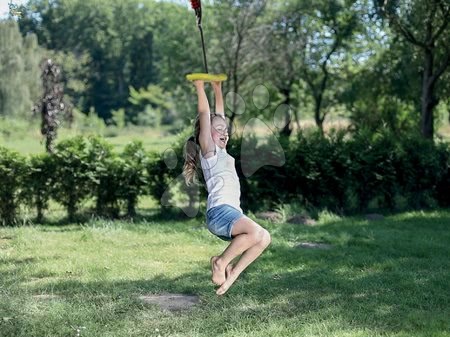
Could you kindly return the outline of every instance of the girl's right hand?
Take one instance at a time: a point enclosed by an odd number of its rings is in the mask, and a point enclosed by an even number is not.
[[[204,88],[204,81],[202,80],[197,80],[193,81],[193,82],[196,88]]]
[[[223,82],[219,81],[215,81],[211,82],[211,84],[214,89],[221,89],[221,83]]]

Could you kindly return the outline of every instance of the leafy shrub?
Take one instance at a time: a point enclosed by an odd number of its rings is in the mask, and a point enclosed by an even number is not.
[[[128,144],[127,144],[119,158],[120,164],[116,166],[118,175],[117,178],[119,183],[118,189],[119,197],[127,201],[127,215],[132,216],[136,215],[136,207],[139,196],[143,195],[148,184],[148,178],[146,174],[146,170],[148,161],[148,157],[141,141],[134,141]]]
[[[28,206],[35,207],[37,212],[37,222],[42,222],[44,213],[44,211],[48,209],[48,203],[52,195],[52,188],[55,181],[55,170],[56,168],[54,158],[47,153],[33,155],[29,161],[23,181],[23,189],[24,199],[27,202]]]
[[[356,196],[357,204],[359,210],[365,210],[368,206],[370,201],[379,197],[384,205],[392,209],[395,207],[395,195],[397,191],[397,171],[399,167],[395,168],[395,161],[397,150],[397,145],[395,140],[389,132],[381,133],[371,133],[360,129],[348,143],[348,170],[350,175],[348,181],[348,185]]]
[[[26,172],[26,164],[25,157],[16,152],[0,147],[0,225],[10,225],[15,223],[18,211],[21,194],[22,182],[24,176]]]
[[[401,145],[398,149],[396,164],[396,178],[401,189],[400,193],[407,197],[410,206],[414,208],[418,208],[434,206],[436,193],[444,188],[445,190],[445,177],[448,173],[449,157],[449,152],[448,144],[443,143],[436,145],[432,141],[424,139],[419,135],[409,135],[401,139]],[[442,192],[439,192],[441,196],[442,201]]]
[[[80,136],[65,140],[57,144],[54,155],[55,163],[55,180],[53,193],[55,200],[62,204],[67,210],[68,216],[70,220],[74,219],[79,203],[92,195],[96,182],[95,170],[94,167],[102,158],[98,158],[96,153],[92,151],[88,139]]]
[[[302,196],[304,204],[309,205],[327,207],[339,210],[343,208],[346,204],[348,190],[348,174],[347,170],[348,160],[348,156],[343,133],[334,133],[327,137],[322,136],[318,131],[309,135],[299,133],[296,140],[292,143],[288,150],[287,173],[287,179],[289,183],[287,187],[292,198],[298,198],[298,196]]]
[[[399,139],[391,132],[368,133],[361,130],[351,136],[342,132],[335,132],[325,136],[318,133],[305,134],[301,133],[293,140],[280,139],[283,149],[281,154],[271,142],[258,142],[256,137],[246,138],[244,147],[241,139],[231,139],[227,150],[234,158],[241,185],[241,204],[243,209],[253,211],[284,204],[297,204],[307,209],[325,208],[338,213],[354,209],[365,210],[371,202],[378,201],[379,206],[396,208],[395,201],[399,195],[407,200],[408,206],[416,208],[450,205],[450,150],[448,144],[431,142],[410,134]],[[141,142],[133,142],[127,145],[122,153],[116,154],[109,143],[98,137],[84,138],[80,136],[60,142],[54,154],[41,154],[32,156],[27,160],[16,152],[0,147],[0,223],[5,224],[15,223],[21,204],[36,208],[40,222],[51,198],[66,207],[69,219],[73,220],[81,201],[91,199],[96,201],[94,213],[104,216],[119,217],[122,206],[126,205],[126,213],[134,217],[139,197],[149,194],[159,201],[163,198],[171,205],[187,204],[191,207],[199,200],[206,200],[207,195],[200,167],[198,171],[200,186],[189,192],[183,185],[182,171],[184,143],[188,136],[183,133],[172,147],[170,164],[164,154],[146,152]],[[261,165],[271,163],[279,166]]]
[[[93,173],[91,180],[95,188],[93,194],[95,194],[96,200],[96,214],[102,216],[118,217],[119,213],[119,180],[118,178],[121,171],[121,162],[117,160],[117,156],[114,154],[112,145],[108,143],[100,137],[89,137],[89,158],[93,161],[89,166]]]

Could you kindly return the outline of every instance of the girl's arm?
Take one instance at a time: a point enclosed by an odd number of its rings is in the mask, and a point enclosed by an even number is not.
[[[209,104],[204,88],[204,81],[193,81],[197,91],[198,101],[198,110],[200,125],[200,129],[199,140],[202,154],[206,159],[214,154],[215,150],[215,146],[211,136],[211,130],[210,109]]]
[[[212,84],[215,96],[215,113],[220,115],[224,116],[224,104],[221,86],[221,82],[212,82]]]

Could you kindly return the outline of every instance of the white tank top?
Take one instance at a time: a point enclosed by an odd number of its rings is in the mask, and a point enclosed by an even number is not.
[[[240,185],[238,176],[236,171],[234,158],[227,153],[226,149],[222,149],[215,144],[216,152],[212,157],[204,158],[200,150],[200,158],[203,174],[206,182],[208,193],[207,210],[216,206],[224,204],[227,204],[237,209],[241,212],[240,203]]]

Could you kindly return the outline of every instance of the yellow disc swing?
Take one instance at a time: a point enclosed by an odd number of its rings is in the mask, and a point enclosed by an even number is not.
[[[208,82],[219,81],[221,82],[227,80],[227,74],[212,74],[208,73],[208,68],[207,64],[205,47],[204,42],[203,32],[201,24],[202,15],[201,6],[201,0],[190,0],[192,8],[194,9],[197,20],[197,25],[199,29],[201,37],[202,48],[203,52],[203,59],[204,63],[205,71],[204,73],[192,73],[186,75],[186,79],[190,81],[201,80]]]

